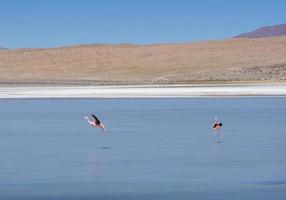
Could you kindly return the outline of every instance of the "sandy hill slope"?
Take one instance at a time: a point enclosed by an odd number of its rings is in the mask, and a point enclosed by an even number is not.
[[[252,39],[233,39],[218,41],[212,41],[181,44],[164,44],[140,46],[138,45],[88,45],[46,49],[24,49],[0,51],[0,83],[53,83],[96,84],[157,84],[180,83],[220,82],[241,81],[286,81],[286,37],[270,37],[272,38]]]
[[[235,37],[238,38],[260,38],[265,37],[282,36],[286,36],[286,24],[279,24],[281,25],[267,26],[263,27],[256,30],[248,33],[244,33],[237,36]]]

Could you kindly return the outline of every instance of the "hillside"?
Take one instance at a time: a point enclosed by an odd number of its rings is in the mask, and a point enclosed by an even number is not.
[[[23,49],[4,51],[0,51],[0,83],[35,83],[42,84],[46,83],[85,84],[158,84],[181,83],[227,82],[236,81],[286,81],[286,37],[271,37],[273,38],[251,39],[232,39],[228,40],[200,42],[181,44],[164,44],[140,46],[136,45],[88,45],[46,49]]]

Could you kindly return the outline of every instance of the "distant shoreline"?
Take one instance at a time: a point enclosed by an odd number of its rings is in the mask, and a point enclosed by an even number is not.
[[[262,84],[192,84],[170,85],[148,85],[104,86],[27,86],[0,86],[0,99],[34,98],[156,98],[197,97],[229,97],[252,96],[286,96],[286,84],[277,83],[267,84]]]
[[[33,81],[29,81],[21,80],[17,82],[15,81],[5,81],[1,80],[0,83],[0,88],[3,87],[95,87],[99,86],[102,87],[106,86],[131,87],[178,87],[185,86],[183,87],[190,86],[205,86],[222,85],[220,86],[229,85],[250,85],[248,86],[255,85],[286,85],[286,80],[281,80],[277,81],[271,80],[266,80],[260,81],[256,80],[254,81],[250,80],[240,81],[180,81],[173,81],[162,83],[154,83],[126,81],[107,81],[85,80],[53,80]]]

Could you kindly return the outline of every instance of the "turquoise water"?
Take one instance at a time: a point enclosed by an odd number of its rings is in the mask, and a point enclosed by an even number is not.
[[[217,98],[179,99],[80,99],[60,100],[52,99],[40,100],[34,99],[0,100],[0,199],[43,199],[47,200],[62,199],[66,200],[81,199],[225,199],[286,199],[286,98],[269,98]],[[95,112],[105,124],[109,132],[106,137],[99,130],[91,127],[82,117]],[[211,128],[215,115],[223,121],[223,127],[221,131],[223,143],[215,144],[216,138]]]

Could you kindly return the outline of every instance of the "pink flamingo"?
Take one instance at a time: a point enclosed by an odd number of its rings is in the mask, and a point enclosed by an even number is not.
[[[99,119],[94,115],[92,113],[92,117],[95,119],[92,121],[91,122],[87,116],[84,116],[84,117],[88,122],[90,124],[96,128],[100,128],[106,135],[107,132],[103,123],[101,123]]]
[[[220,139],[219,138],[219,133],[222,126],[222,123],[217,119],[219,118],[215,117],[213,127],[213,129],[217,135],[218,140],[217,143],[221,143]]]

